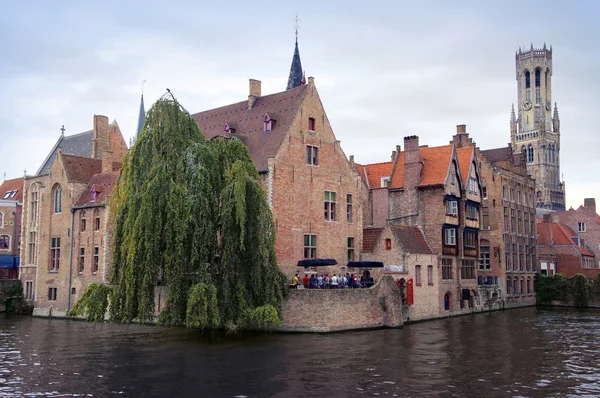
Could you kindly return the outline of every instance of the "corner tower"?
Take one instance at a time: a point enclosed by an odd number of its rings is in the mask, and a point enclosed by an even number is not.
[[[556,103],[554,109],[554,117],[552,113],[551,78],[553,70],[552,63],[552,48],[547,49],[545,43],[542,49],[535,49],[532,44],[530,49],[523,51],[520,47],[515,55],[516,65],[516,74],[518,93],[518,118],[514,113],[514,108],[511,113],[511,144],[515,153],[522,152],[527,163],[528,172],[536,180],[536,199],[537,207],[553,210],[565,210],[565,196],[564,185],[561,181],[559,154],[560,150],[560,126]]]

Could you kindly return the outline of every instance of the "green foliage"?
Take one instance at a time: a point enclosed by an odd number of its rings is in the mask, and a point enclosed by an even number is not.
[[[552,277],[548,277],[538,274],[535,281],[535,289],[538,302],[543,303],[548,303],[552,301],[559,301],[568,302],[572,301],[573,305],[577,307],[587,307],[591,298],[595,297],[600,299],[600,275],[591,283],[583,274],[577,274],[571,278],[566,278],[561,274],[556,274]]]
[[[278,314],[277,309],[270,305],[265,305],[253,309],[248,311],[247,316],[247,325],[251,328],[267,330],[271,330],[281,325],[281,321]]]
[[[162,98],[149,110],[144,127],[134,146],[127,155],[111,200],[111,219],[115,227],[113,247],[113,281],[117,287],[111,299],[110,315],[113,320],[121,322],[150,321],[154,313],[154,291],[158,281],[168,286],[168,298],[159,318],[161,324],[207,328],[226,327],[233,330],[243,323],[247,312],[267,304],[279,310],[286,290],[286,279],[277,266],[274,248],[275,238],[271,213],[248,150],[239,140],[205,139],[194,121],[174,98]]]
[[[103,284],[95,283],[90,284],[81,297],[73,307],[66,315],[70,317],[81,316],[85,317],[87,321],[103,321],[105,317],[112,289],[111,287]]]

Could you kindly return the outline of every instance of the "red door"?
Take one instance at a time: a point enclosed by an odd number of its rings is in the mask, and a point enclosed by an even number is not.
[[[409,305],[413,305],[414,303],[414,283],[413,278],[410,278],[407,283],[407,304]]]

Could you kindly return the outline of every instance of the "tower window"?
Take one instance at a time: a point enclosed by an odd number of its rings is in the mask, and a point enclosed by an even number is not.
[[[541,94],[539,88],[536,91],[536,104],[540,104],[541,102]]]
[[[535,71],[535,85],[536,87],[540,87],[541,73],[541,69],[537,68]]]
[[[531,84],[530,83],[530,73],[529,71],[525,71],[525,82],[526,88],[530,88]]]

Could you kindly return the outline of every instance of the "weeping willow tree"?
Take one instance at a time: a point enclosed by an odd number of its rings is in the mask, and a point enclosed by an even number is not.
[[[168,287],[168,299],[158,321],[164,324],[208,328],[269,327],[279,322],[279,313],[286,285],[285,277],[277,267],[274,246],[273,220],[258,178],[258,174],[247,149],[239,140],[205,139],[195,122],[171,95],[162,98],[149,110],[145,124],[135,144],[126,157],[111,200],[111,217],[114,227],[112,281],[115,285],[110,297],[110,318],[118,322],[152,321],[155,309],[154,295],[157,282]]]

